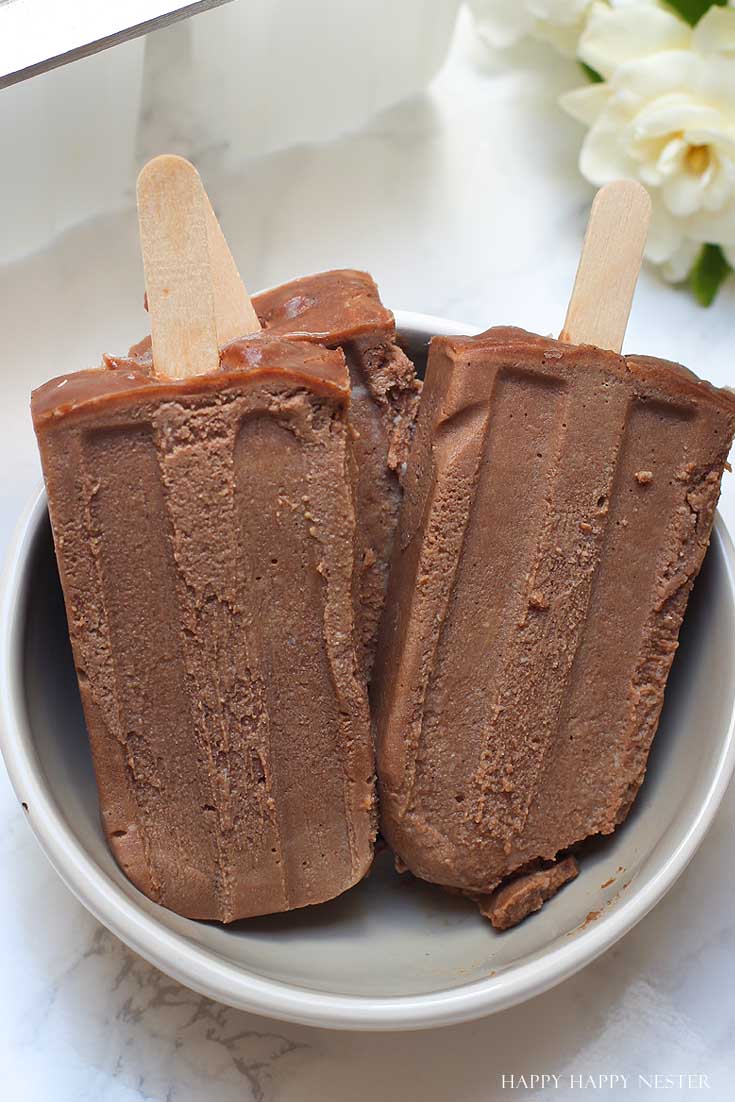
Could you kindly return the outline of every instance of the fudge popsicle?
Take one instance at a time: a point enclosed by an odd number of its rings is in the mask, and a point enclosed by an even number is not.
[[[367,273],[350,270],[336,270],[301,278],[254,297],[253,304],[265,331],[343,349],[351,380],[350,422],[355,434],[353,443],[356,465],[357,536],[356,546],[357,584],[358,657],[363,675],[369,680],[374,658],[378,625],[385,598],[394,537],[402,497],[401,484],[417,415],[420,385],[411,362],[397,344],[394,315],[382,305],[375,282]]]
[[[379,620],[384,603],[394,539],[402,497],[402,482],[417,415],[421,385],[410,360],[396,342],[395,316],[381,302],[377,286],[369,273],[352,270],[334,270],[303,277],[254,296],[252,303],[264,331],[293,340],[312,342],[343,351],[350,375],[351,391],[349,415],[355,464],[357,528],[355,546],[356,570],[355,593],[358,663],[364,680],[369,681],[374,660]],[[150,363],[151,339],[145,339],[118,362],[123,368],[129,360]],[[223,331],[231,340],[232,326],[217,326],[221,344]]]
[[[491,893],[508,875],[524,873],[512,900],[495,898],[486,909],[502,928],[519,920],[576,871],[571,864],[549,877],[546,862],[589,835],[610,833],[625,818],[643,780],[688,597],[708,546],[722,475],[735,428],[735,398],[672,362],[618,354],[638,265],[620,274],[618,205],[646,225],[646,205],[631,183],[598,195],[563,341],[538,336],[513,328],[495,328],[474,337],[439,337],[432,341],[372,687],[383,833],[402,863],[419,877],[476,894]]]
[[[188,917],[229,921],[329,900],[361,879],[371,864],[374,838],[373,763],[366,695],[356,671],[353,600],[355,513],[348,420],[349,378],[342,352],[259,332],[236,339],[218,353],[216,305],[225,295],[213,294],[201,185],[192,168],[177,158],[163,158],[144,169],[139,192],[147,285],[153,328],[153,363],[116,363],[52,380],[34,393],[32,403],[75,662],[98,782],[102,818],[111,849],[126,875],[150,898]]]

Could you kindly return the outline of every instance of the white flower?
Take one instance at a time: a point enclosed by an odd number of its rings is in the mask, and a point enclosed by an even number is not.
[[[583,144],[579,168],[597,186],[620,177],[637,178],[649,188],[655,207],[648,249],[649,259],[665,265],[664,274],[673,279],[684,278],[703,242],[721,243],[730,261],[735,257],[735,10],[713,6],[693,29],[665,8],[650,4],[619,4],[614,8],[596,1],[579,42],[579,57],[602,74],[604,81],[563,95],[561,105],[590,128]]]
[[[549,40],[562,52],[573,56],[579,36],[584,26],[585,17],[594,0],[469,0],[481,34],[494,46],[509,46],[527,33]]]

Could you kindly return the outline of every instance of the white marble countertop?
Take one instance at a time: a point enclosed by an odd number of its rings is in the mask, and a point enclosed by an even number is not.
[[[63,887],[39,850],[0,769],[0,873],[4,899],[0,917],[0,1057],[6,1097],[31,1102],[195,1102],[352,1102],[471,1102],[507,1097],[500,1075],[565,1074],[558,1090],[516,1091],[526,1097],[574,1098],[569,1075],[599,1077],[586,1093],[620,1096],[598,1080],[602,1074],[630,1075],[628,1096],[643,1097],[650,1090],[635,1083],[637,1073],[707,1075],[710,1099],[730,1099],[735,1081],[735,928],[732,875],[735,792],[731,789],[700,852],[666,899],[614,949],[582,973],[533,1002],[475,1024],[422,1034],[382,1035],[340,1034],[274,1023],[219,1006],[178,986],[135,956],[95,922]],[[591,191],[575,171],[579,130],[556,109],[555,94],[579,80],[574,67],[530,43],[501,58],[486,56],[464,29],[448,63],[428,94],[390,109],[359,131],[317,148],[305,146],[255,161],[236,178],[219,171],[215,154],[207,156],[206,182],[248,282],[255,289],[301,273],[338,265],[372,270],[389,305],[478,323],[515,322],[544,333],[559,329],[574,270]],[[27,409],[29,389],[51,374],[95,364],[102,349],[121,350],[146,330],[134,214],[131,209],[73,229],[46,251],[0,271],[0,307],[3,341],[0,447],[5,476],[0,482],[0,552],[40,472]],[[729,285],[709,312],[646,270],[633,311],[627,347],[681,360],[719,384],[735,384],[735,285]],[[735,529],[735,483],[728,478],[721,511]],[[673,1085],[666,1098],[690,1097],[692,1090]]]

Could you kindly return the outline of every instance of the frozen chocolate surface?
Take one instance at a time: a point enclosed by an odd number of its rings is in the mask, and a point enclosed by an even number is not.
[[[531,914],[537,911],[567,883],[576,878],[579,871],[575,857],[568,857],[547,867],[531,871],[515,877],[489,895],[475,897],[481,913],[497,930],[506,930],[516,925]]]
[[[376,284],[367,273],[353,270],[335,270],[302,277],[254,297],[253,304],[266,333],[343,351],[348,367],[351,389],[349,417],[355,463],[357,518],[355,595],[358,661],[363,677],[369,681],[374,658],[378,626],[386,591],[394,538],[402,497],[402,481],[417,415],[421,385],[410,360],[396,343],[395,318],[382,304]],[[132,348],[128,357],[107,357],[108,364],[124,371],[152,365],[150,337]]]
[[[589,835],[611,832],[625,818],[643,779],[687,600],[708,546],[723,469],[735,429],[735,397],[700,381],[679,365],[556,342],[512,328],[497,328],[473,338],[435,338],[432,343],[372,688],[383,834],[402,861],[418,877],[477,893],[489,893],[506,877],[537,859],[549,859]]]
[[[154,375],[144,348],[103,368],[53,380],[34,393],[32,402],[74,655],[98,783],[102,818],[112,852],[127,875],[150,898],[188,917],[229,921],[329,900],[358,881],[371,865],[375,829],[372,751],[366,698],[355,655],[353,597],[355,518],[347,412],[349,382],[342,352],[257,334],[225,348],[220,371],[179,381]]]
[[[358,642],[359,661],[365,677],[369,678],[374,656],[378,624],[384,602],[394,538],[402,496],[401,482],[413,433],[421,387],[412,364],[396,343],[395,317],[381,302],[376,284],[367,273],[349,270],[337,270],[301,278],[254,297],[253,303],[265,331],[343,349],[350,375],[351,389],[350,423],[355,432],[354,445],[357,474],[356,491],[358,521],[356,555],[358,570],[356,598],[359,633]]]

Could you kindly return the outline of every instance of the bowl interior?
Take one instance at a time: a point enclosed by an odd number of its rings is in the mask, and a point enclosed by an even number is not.
[[[733,708],[734,683],[730,666],[735,640],[735,613],[726,534],[717,527],[707,559],[691,600],[669,684],[663,717],[650,759],[648,775],[629,820],[613,836],[590,845],[582,862],[580,876],[532,919],[506,934],[496,934],[471,904],[393,871],[390,853],[380,854],[370,877],[347,895],[320,907],[224,927],[183,919],[148,901],[121,874],[106,847],[99,821],[96,790],[67,634],[66,620],[47,518],[34,531],[19,614],[24,625],[21,662],[30,746],[41,781],[76,844],[138,909],[192,946],[214,955],[231,968],[314,991],[355,996],[414,996],[452,989],[529,964],[555,947],[589,936],[591,911],[602,921],[658,872],[687,834],[702,809],[722,761]],[[404,330],[405,340],[419,357],[426,338],[418,331]]]

